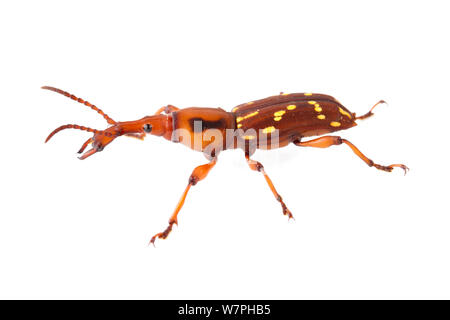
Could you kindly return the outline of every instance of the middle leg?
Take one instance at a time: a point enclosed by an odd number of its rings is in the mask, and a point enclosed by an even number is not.
[[[249,153],[247,152],[246,151],[245,156],[247,163],[251,170],[257,171],[262,173],[268,185],[275,197],[277,201],[279,201],[282,207],[283,213],[283,214],[288,216],[290,220],[293,216],[291,212],[284,203],[282,198],[277,191],[274,186],[273,183],[265,171],[263,166],[260,162],[250,159]]]

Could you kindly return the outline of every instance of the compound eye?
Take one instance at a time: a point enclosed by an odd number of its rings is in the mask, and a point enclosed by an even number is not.
[[[143,126],[143,130],[147,133],[150,133],[152,130],[152,125],[150,124],[146,124]]]

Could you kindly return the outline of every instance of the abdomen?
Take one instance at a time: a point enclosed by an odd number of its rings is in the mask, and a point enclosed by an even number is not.
[[[293,94],[283,94],[245,103],[235,107],[232,111],[236,117],[236,128],[244,131],[244,139],[249,140],[257,139],[258,143],[257,148],[271,148],[284,146],[295,140],[301,139],[303,137],[315,136],[349,128],[355,126],[354,115],[331,96],[321,94],[299,93]],[[275,136],[274,130],[278,130],[278,146],[272,141]]]

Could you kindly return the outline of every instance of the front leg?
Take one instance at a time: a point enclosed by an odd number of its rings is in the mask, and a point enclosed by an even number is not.
[[[172,230],[173,225],[178,223],[177,216],[179,212],[184,204],[187,194],[191,187],[195,185],[206,177],[211,169],[214,167],[217,162],[217,157],[215,157],[210,163],[196,167],[193,171],[189,179],[188,184],[179,201],[170,219],[169,220],[169,224],[167,228],[162,232],[158,233],[150,239],[149,245],[151,242],[154,246],[155,238],[166,239]]]
[[[144,132],[140,133],[131,133],[125,134],[125,136],[134,138],[140,140],[144,140],[144,139],[146,135],[146,133]]]
[[[281,205],[283,212],[283,214],[288,216],[289,218],[290,219],[294,217],[283,201],[282,197],[279,195],[274,186],[271,180],[265,171],[263,166],[260,162],[250,159],[249,153],[247,152],[246,151],[245,156],[247,163],[251,170],[257,171],[262,173],[268,185],[275,197],[277,201],[279,201]]]

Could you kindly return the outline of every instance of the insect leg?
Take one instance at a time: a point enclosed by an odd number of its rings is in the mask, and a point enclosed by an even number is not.
[[[125,134],[125,136],[135,138],[140,140],[144,140],[144,137],[147,135],[144,133],[127,133],[129,134]]]
[[[273,183],[265,171],[263,166],[260,162],[250,159],[249,153],[247,152],[246,151],[245,156],[246,160],[251,170],[257,171],[262,173],[267,183],[275,197],[277,201],[279,201],[282,207],[283,213],[284,215],[288,215],[289,219],[293,218],[292,214],[283,201],[281,196],[279,195],[274,186]]]
[[[372,107],[366,114],[359,116],[355,117],[356,120],[362,120],[370,117],[374,115],[373,111],[375,107],[379,105],[380,104],[387,104],[384,100],[380,100],[373,106]]]
[[[184,204],[187,194],[191,187],[195,185],[206,177],[211,169],[214,167],[217,162],[217,157],[207,164],[201,165],[195,168],[190,176],[188,184],[179,201],[172,215],[169,220],[169,224],[167,228],[162,232],[158,233],[150,239],[149,245],[151,242],[154,246],[155,238],[166,239],[169,234],[172,230],[173,224],[178,224],[177,216],[180,210]]]
[[[162,107],[157,110],[155,114],[155,115],[159,115],[160,114],[163,112],[167,113],[165,114],[169,114],[171,113],[179,110],[180,109],[172,105],[168,105],[163,107]]]
[[[386,166],[374,163],[374,162],[363,154],[357,147],[347,140],[342,138],[338,136],[326,136],[307,141],[302,142],[298,140],[293,143],[298,146],[310,147],[323,148],[327,148],[334,145],[339,145],[343,143],[349,146],[354,153],[365,162],[368,166],[372,167],[372,166],[380,170],[390,172],[396,167],[402,168],[406,174],[409,169],[408,167],[402,164],[394,164]]]

